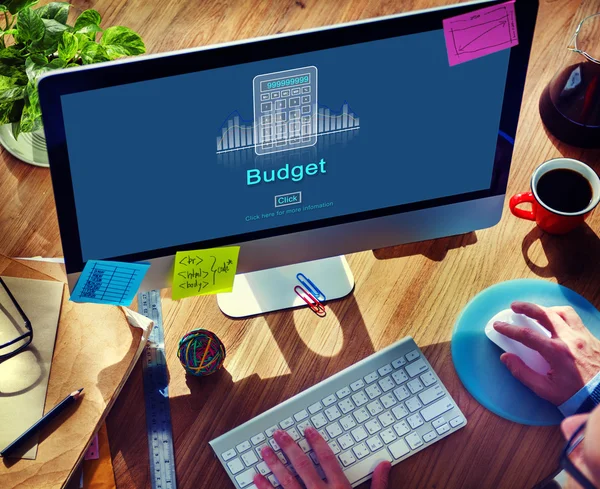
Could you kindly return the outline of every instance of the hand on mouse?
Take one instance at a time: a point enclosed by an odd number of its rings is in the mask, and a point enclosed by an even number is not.
[[[302,480],[306,489],[351,489],[351,485],[344,474],[336,456],[323,438],[316,429],[309,427],[304,432],[307,440],[315,454],[325,474],[327,482],[321,480],[310,458],[293,440],[289,434],[284,431],[278,430],[273,437]],[[271,447],[265,447],[260,451],[264,461],[280,483],[283,489],[301,489],[301,485],[292,474],[282,463]],[[372,479],[371,489],[387,489],[389,473],[391,466],[390,462],[381,462],[375,469]],[[273,489],[271,483],[262,475],[257,474],[254,478],[254,483],[258,489]]]
[[[531,370],[517,355],[505,352],[500,358],[514,376],[539,396],[559,406],[571,397],[600,371],[600,341],[591,334],[572,307],[543,307],[535,304],[523,302],[514,302],[510,308],[516,313],[523,314],[537,321],[552,334],[551,338],[532,330],[499,322],[493,323],[496,331],[540,353],[550,365],[551,369],[545,376]]]
[[[581,433],[585,438],[570,455],[569,459],[584,476],[597,487],[600,487],[600,446],[594,442],[600,438],[600,404],[590,414],[580,414],[568,417],[563,420],[561,424],[561,429],[566,440],[569,440],[582,424],[587,423],[584,429]],[[570,478],[567,489],[575,489],[581,486]]]

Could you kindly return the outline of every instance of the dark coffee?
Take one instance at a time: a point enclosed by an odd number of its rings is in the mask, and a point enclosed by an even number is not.
[[[548,172],[541,176],[537,184],[537,193],[539,197],[544,204],[552,209],[562,212],[573,213],[582,211],[592,202],[593,192],[590,182],[584,176],[577,172],[569,169],[556,169]]]

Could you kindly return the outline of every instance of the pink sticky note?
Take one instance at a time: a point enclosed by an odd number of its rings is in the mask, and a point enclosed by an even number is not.
[[[462,63],[517,45],[518,41],[514,4],[514,0],[502,4],[481,9],[472,12],[443,20],[443,26],[450,66]]]
[[[93,439],[84,457],[85,460],[95,460],[99,459],[99,450],[98,435],[96,434]]]

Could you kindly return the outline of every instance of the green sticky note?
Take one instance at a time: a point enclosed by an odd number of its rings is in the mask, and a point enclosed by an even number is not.
[[[176,300],[193,296],[231,292],[237,267],[240,247],[236,246],[200,250],[176,252],[172,289],[172,299]]]

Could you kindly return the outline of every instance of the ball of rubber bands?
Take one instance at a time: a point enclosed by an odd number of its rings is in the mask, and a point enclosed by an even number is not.
[[[195,376],[207,376],[216,372],[222,367],[226,354],[225,346],[215,334],[207,330],[201,329],[197,329],[188,333],[180,340],[177,354],[180,361],[186,371]]]

